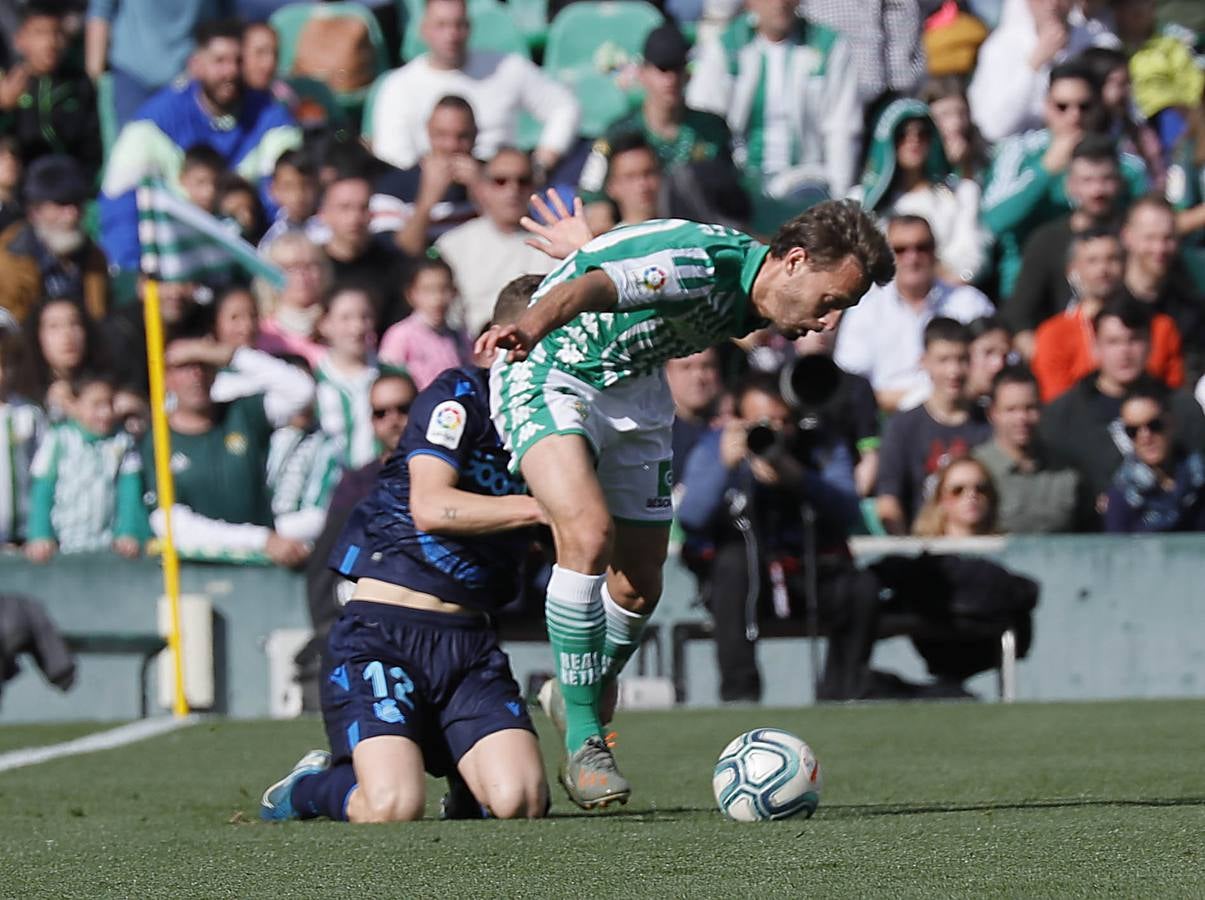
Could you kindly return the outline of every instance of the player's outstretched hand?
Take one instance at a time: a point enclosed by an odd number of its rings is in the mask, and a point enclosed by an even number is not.
[[[533,194],[529,200],[539,220],[524,216],[520,221],[521,226],[535,236],[526,240],[527,244],[556,259],[563,259],[589,242],[594,236],[586,222],[583,203],[579,197],[573,197],[573,212],[571,213],[555,189],[546,190],[547,201],[538,194]]]
[[[516,362],[526,359],[534,344],[529,335],[513,324],[492,326],[477,339],[474,348],[474,355],[492,362],[498,349],[508,350],[507,362]]]

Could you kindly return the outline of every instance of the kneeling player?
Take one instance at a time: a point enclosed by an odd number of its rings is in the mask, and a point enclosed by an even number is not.
[[[470,367],[446,371],[415,399],[401,444],[382,471],[372,494],[356,508],[331,556],[331,566],[357,585],[329,637],[321,706],[332,753],[312,751],[262,796],[261,813],[265,819],[325,817],[356,822],[410,821],[423,816],[426,772],[452,776],[454,787],[444,811],[451,817],[536,817],[547,812],[548,791],[536,736],[519,690],[486,614],[515,597],[518,565],[530,537],[525,528],[545,521],[535,499],[519,494],[507,470],[508,458],[490,420],[487,371]],[[500,295],[494,318],[510,322],[522,311],[540,279],[536,275],[511,282]]]

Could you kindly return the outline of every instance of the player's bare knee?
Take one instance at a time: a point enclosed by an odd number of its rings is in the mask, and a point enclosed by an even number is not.
[[[359,790],[361,796],[355,812],[354,821],[369,823],[380,823],[414,821],[422,818],[425,804],[425,798],[392,786],[376,788],[366,791],[361,786]],[[354,811],[349,808],[349,814]]]
[[[512,819],[529,817],[527,793],[523,784],[516,781],[508,782],[491,786],[486,805],[489,809],[492,816],[498,819]]]
[[[613,537],[613,523],[604,510],[601,516],[585,511],[575,516],[567,522],[557,523],[555,530],[558,560],[568,568],[588,573],[601,572],[609,560]]]

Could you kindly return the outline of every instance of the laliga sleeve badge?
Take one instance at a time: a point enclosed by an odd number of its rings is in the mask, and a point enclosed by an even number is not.
[[[431,415],[426,433],[426,439],[431,443],[454,450],[459,446],[467,424],[466,410],[460,403],[453,400],[442,401],[435,407]]]

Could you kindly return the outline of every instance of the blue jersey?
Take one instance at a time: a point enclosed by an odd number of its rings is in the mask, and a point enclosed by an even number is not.
[[[409,505],[409,461],[417,455],[430,455],[449,463],[459,474],[457,489],[492,497],[523,492],[522,483],[508,473],[508,457],[489,417],[488,371],[472,367],[446,370],[416,397],[400,444],[379,475],[372,493],[357,505],[329,559],[329,565],[348,579],[372,578],[435,596],[445,601],[485,610],[495,610],[515,599],[519,566],[531,537],[530,530],[520,529],[486,535],[445,536],[427,533],[415,527]]]

